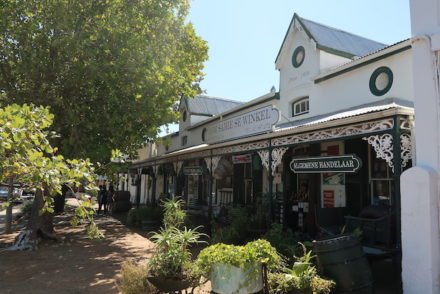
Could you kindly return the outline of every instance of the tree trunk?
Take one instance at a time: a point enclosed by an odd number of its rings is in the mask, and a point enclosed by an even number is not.
[[[35,241],[41,238],[45,238],[56,239],[54,234],[53,221],[53,214],[48,212],[40,213],[40,212],[44,205],[44,201],[43,192],[41,189],[37,189],[34,200],[30,218],[27,227],[27,229],[31,231],[30,238],[31,241]]]
[[[9,179],[8,186],[8,195],[7,200],[9,204],[7,207],[6,212],[6,216],[5,233],[7,234],[11,234],[12,232],[12,218],[13,218],[12,214],[13,204],[12,206],[13,191],[14,187],[13,186],[14,180],[11,176]]]

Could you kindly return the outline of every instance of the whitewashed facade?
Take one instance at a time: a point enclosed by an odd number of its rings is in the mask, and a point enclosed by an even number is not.
[[[236,104],[210,97],[195,97],[193,106],[185,99],[181,101],[179,131],[160,140],[161,144],[152,144],[132,166],[129,177],[139,177],[129,188],[133,199],[143,204],[155,204],[160,197],[183,197],[190,208],[206,215],[216,214],[222,206],[236,203],[247,205],[266,194],[276,195],[277,204],[274,220],[308,230],[312,234],[323,228],[330,230],[343,223],[346,215],[356,216],[364,208],[379,200],[387,204],[393,214],[396,231],[384,245],[400,256],[401,248],[400,223],[400,173],[412,164],[412,130],[414,125],[412,59],[412,41],[407,40],[388,46],[304,19],[295,14],[289,26],[275,62],[276,69],[280,72],[279,92],[273,91],[242,104]],[[309,158],[354,155],[362,160],[362,168],[355,173],[341,172],[338,185],[333,183],[335,179],[322,172],[314,174],[297,174],[288,167],[293,158]],[[312,200],[308,200],[306,216],[301,221],[292,219],[290,198],[304,182],[308,184]],[[196,111],[198,100],[214,99],[228,109],[220,112],[204,113]]]

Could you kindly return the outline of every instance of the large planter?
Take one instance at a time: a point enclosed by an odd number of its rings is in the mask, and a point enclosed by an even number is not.
[[[317,257],[318,268],[323,275],[335,281],[337,293],[365,294],[369,294],[373,293],[373,282],[370,267],[364,253],[359,241],[351,236],[338,236],[340,237],[326,239],[318,241],[314,241],[314,251]]]
[[[244,268],[240,268],[226,264],[217,264],[213,266],[210,279],[211,279],[211,283],[212,291],[219,294],[244,294],[257,293],[263,289],[262,268],[261,264],[257,263],[249,263]]]
[[[179,291],[187,289],[192,286],[190,281],[186,281],[179,278],[160,277],[156,277],[150,276],[151,277],[147,277],[147,280],[159,290],[166,293],[171,292]]]

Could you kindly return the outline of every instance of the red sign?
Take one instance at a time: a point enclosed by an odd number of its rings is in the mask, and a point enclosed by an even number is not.
[[[252,157],[251,154],[246,154],[242,155],[236,155],[232,156],[232,160],[233,164],[237,164],[250,163],[252,161]]]
[[[335,198],[334,191],[332,190],[324,190],[323,193],[323,208],[334,208]]]

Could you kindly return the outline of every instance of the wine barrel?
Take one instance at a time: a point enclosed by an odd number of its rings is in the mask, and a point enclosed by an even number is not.
[[[113,204],[112,208],[112,212],[125,212],[130,210],[132,206],[131,202],[129,201],[115,201]]]
[[[319,271],[322,275],[335,281],[337,293],[368,294],[373,293],[373,281],[370,267],[359,241],[353,237],[348,235],[334,238],[325,239],[313,242]]]
[[[114,197],[114,201],[130,201],[130,192],[128,191],[116,191]]]

